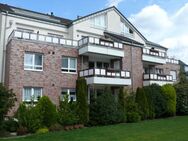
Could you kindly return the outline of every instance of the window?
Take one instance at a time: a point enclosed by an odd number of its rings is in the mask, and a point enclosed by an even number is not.
[[[63,88],[61,94],[61,100],[64,100],[64,96],[67,95],[68,95],[69,102],[70,101],[76,101],[76,90],[74,89],[69,89]]]
[[[43,55],[38,53],[25,53],[24,58],[24,69],[27,70],[40,70],[38,71],[43,70]]]
[[[62,57],[62,69],[61,67],[62,72],[77,72],[77,59],[76,58],[68,57]]]
[[[188,66],[185,66],[184,68],[185,72],[188,72]]]
[[[177,75],[176,71],[170,71],[170,75],[172,75],[174,81],[178,80],[177,79]]]
[[[23,101],[28,102],[33,101],[31,100],[36,101],[38,101],[39,98],[42,97],[42,88],[40,88],[34,87],[36,88],[29,87],[25,87],[23,90]]]
[[[106,28],[106,15],[105,14],[103,15],[97,16],[91,19],[92,25],[95,27],[102,28]]]
[[[121,22],[121,30],[122,34],[126,34],[129,33],[129,28],[124,24],[126,23]]]

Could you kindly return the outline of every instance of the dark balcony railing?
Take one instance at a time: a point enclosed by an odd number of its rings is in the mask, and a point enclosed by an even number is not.
[[[99,45],[100,46],[109,47],[117,49],[123,49],[123,44],[121,43],[116,42],[108,41],[101,39],[93,37],[84,37],[86,38],[82,38],[82,39],[78,41],[78,46],[81,47],[85,46],[89,44]]]
[[[151,49],[143,48],[143,54],[154,56],[161,57],[162,58],[166,58],[166,53],[164,52],[159,51]]]
[[[61,45],[72,47],[74,48],[78,47],[78,41],[70,39],[67,39],[59,37],[47,35],[44,35],[35,33],[25,32],[26,31],[13,30],[13,31],[10,35],[8,39],[9,42],[12,38],[23,39],[35,41],[37,41],[49,43]]]
[[[150,80],[163,81],[173,81],[173,76],[171,75],[155,74],[144,74],[144,77],[143,75],[144,80]]]
[[[93,69],[88,69],[80,71],[79,74],[80,77],[90,77],[94,76],[101,77],[107,77],[122,78],[130,78],[131,76],[130,72],[129,71],[117,70],[100,69],[98,68],[91,68]]]

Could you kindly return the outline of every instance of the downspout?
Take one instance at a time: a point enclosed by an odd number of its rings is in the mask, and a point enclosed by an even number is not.
[[[6,11],[6,15],[5,19],[4,30],[3,45],[3,49],[2,60],[2,69],[1,78],[1,82],[4,83],[4,79],[5,75],[4,77],[5,71],[5,64],[6,50],[6,30],[10,28],[11,28],[12,24],[9,25],[9,27],[7,27],[7,21],[8,13],[10,12]]]
[[[133,86],[134,86],[133,83],[134,82],[133,75],[133,42],[131,42],[131,78],[132,84],[131,82],[132,87],[131,85],[132,89],[132,93],[134,91]]]
[[[6,40],[6,31],[7,23],[7,19],[8,11],[6,11],[6,14],[4,26],[4,30],[3,33],[4,31],[3,42],[3,48],[2,61],[2,69],[1,78],[1,82],[4,83],[4,73],[5,69],[4,71],[5,63],[5,57],[4,59],[6,51],[5,48],[6,42],[5,44]]]

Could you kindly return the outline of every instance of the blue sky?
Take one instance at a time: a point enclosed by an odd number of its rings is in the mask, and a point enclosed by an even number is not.
[[[54,12],[55,16],[60,16],[65,18],[74,19],[78,16],[82,16],[101,10],[110,6],[115,5],[137,28],[147,39],[160,44],[164,46],[169,48],[169,56],[177,58],[182,60],[188,64],[188,27],[187,29],[188,21],[187,15],[188,11],[188,0],[0,0],[1,3],[5,3],[11,5],[44,13]]]
[[[53,3],[52,0],[1,0],[0,2],[3,3],[32,10],[44,13],[47,13],[53,11],[56,15],[72,19],[76,18],[77,15],[83,16],[89,13],[95,12],[96,11],[108,7],[108,2],[110,2],[110,0],[53,0]],[[155,4],[159,5],[163,8],[170,12],[174,12],[177,9],[181,7],[185,4],[187,0],[119,0],[118,9],[126,16],[139,12],[141,9],[149,5]],[[111,2],[115,1],[116,0],[111,0]]]

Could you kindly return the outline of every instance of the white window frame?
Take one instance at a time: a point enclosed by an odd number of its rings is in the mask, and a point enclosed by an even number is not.
[[[43,54],[39,53],[37,53],[25,52],[24,57],[24,70],[37,71],[43,71]],[[42,65],[35,65],[35,55],[38,54],[42,55]],[[25,64],[26,53],[27,54],[33,55],[32,56],[32,65],[30,64]],[[40,67],[42,69],[36,69],[36,67]],[[33,68],[26,68],[26,66],[31,67]]]
[[[67,88],[62,88],[61,94],[62,98],[61,100],[64,101],[64,95],[62,93],[63,90],[66,90],[67,92],[68,98],[68,102],[72,101],[71,100],[71,97],[70,92],[71,88]],[[71,89],[74,89],[75,91],[75,98],[72,100],[75,102],[77,98],[76,95],[76,89],[74,88]]]
[[[39,89],[40,88],[41,90],[40,98],[41,96],[42,98],[43,92],[43,88],[42,87],[24,87],[23,90],[22,97],[22,101],[25,102],[31,102],[31,99],[34,95],[34,89]],[[24,96],[25,92],[25,88],[30,88],[31,90],[31,95],[30,100],[24,100],[25,98],[25,94]],[[34,102],[38,102],[38,100],[34,99]]]
[[[97,15],[94,17],[93,17],[90,19],[91,25],[93,28],[104,29],[108,28],[107,27],[107,15],[105,12],[104,14],[98,15]],[[102,18],[100,17],[104,16],[104,26],[98,25],[96,23],[97,18]]]
[[[62,61],[61,64],[61,69],[62,73],[71,73],[76,74],[77,72],[77,58],[73,57],[69,57],[63,56],[62,59],[63,62],[63,58],[67,58],[68,60],[68,68],[66,68],[62,66]],[[75,68],[71,68],[70,65],[70,61],[71,59],[75,59]],[[75,70],[75,72],[71,72],[71,70]],[[68,71],[63,71],[63,70],[67,70]]]

